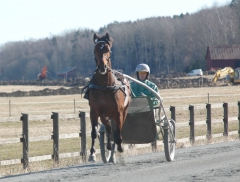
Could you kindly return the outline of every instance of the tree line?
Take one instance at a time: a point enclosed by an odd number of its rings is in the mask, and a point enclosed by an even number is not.
[[[133,21],[135,22],[114,22],[100,28],[97,33],[89,29],[80,29],[68,31],[61,35],[56,35],[42,39],[13,42],[8,42],[0,47],[0,80],[18,80],[23,78],[27,80],[36,79],[37,75],[41,70],[44,65],[47,65],[49,77],[56,78],[57,73],[62,69],[66,67],[78,67],[78,76],[86,77],[91,76],[95,69],[93,34],[105,35],[107,31],[114,40],[111,57],[113,69],[121,69],[126,74],[133,75],[136,67],[140,63],[145,63],[149,65],[151,69],[151,74],[155,76],[171,72],[187,72],[195,68],[201,68],[206,71],[206,65],[205,58],[208,45],[217,45],[240,44],[240,0],[233,0],[230,4],[222,6],[215,5],[209,8],[204,8],[195,13],[191,14],[187,13],[173,16],[174,17],[154,17]]]

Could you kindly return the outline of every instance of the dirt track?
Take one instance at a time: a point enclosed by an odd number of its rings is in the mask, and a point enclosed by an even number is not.
[[[82,165],[72,166],[53,170],[49,170],[23,175],[18,175],[0,178],[0,181],[22,182],[31,181],[37,182],[38,181],[67,181],[65,182],[74,181],[90,181],[94,182],[97,181],[131,181],[135,182],[144,181],[149,181],[153,182],[158,181],[216,181],[221,182],[219,181],[237,182],[240,178],[240,166],[239,157],[240,149],[239,140],[235,141],[209,145],[178,149],[176,151],[175,162],[167,162],[164,155],[164,152],[147,154],[130,157],[123,157],[119,158],[116,165],[110,164],[103,164],[102,162],[94,163],[89,163]]]
[[[239,171],[239,162],[238,158],[239,150],[239,142],[238,140],[236,146],[229,146],[230,142],[217,145],[210,145],[198,147],[194,147],[183,149],[177,149],[176,154],[175,162],[169,163],[165,160],[164,152],[147,154],[133,157],[128,157],[120,158],[117,165],[110,165],[99,162],[95,164],[88,163],[83,165],[80,165],[33,173],[29,173],[25,175],[10,176],[5,178],[0,178],[0,181],[99,181],[114,180],[121,181],[125,180],[132,181],[205,181],[238,181],[240,176]],[[162,90],[165,100],[165,104],[170,104],[171,99],[176,101],[176,98],[169,94],[169,90]],[[173,91],[182,90],[182,93],[178,93],[178,97],[187,97],[191,95],[186,91],[193,90],[191,89],[173,89]],[[216,92],[205,90],[206,89],[212,90],[218,88],[208,88],[204,87],[204,92],[206,98],[206,93],[210,93],[212,101],[215,95],[211,94]],[[238,89],[238,87],[229,88],[223,87],[221,93],[225,96],[229,94],[226,89]],[[193,89],[194,94],[197,94],[197,97],[203,97],[199,89]],[[185,99],[187,104],[189,104],[189,100]],[[222,161],[218,161],[220,157]]]

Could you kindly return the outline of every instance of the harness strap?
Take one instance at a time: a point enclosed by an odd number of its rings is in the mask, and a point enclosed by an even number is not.
[[[99,43],[105,43],[109,44],[105,41],[98,41],[94,44],[97,45]]]
[[[125,97],[126,95],[124,91],[125,87],[124,85],[118,86],[119,85],[107,86],[101,86],[93,84],[88,85],[88,88],[90,88],[102,90],[119,90],[119,89],[124,93]]]
[[[99,43],[105,43],[109,45],[110,47],[110,44],[108,40],[104,41],[103,39],[103,41],[99,41],[95,40],[95,45],[97,45]]]
[[[124,85],[118,86],[117,85],[111,86],[101,86],[93,84],[90,84],[86,86],[82,89],[81,97],[82,95],[82,94],[85,89],[90,89],[90,88],[94,89],[105,90],[121,90],[124,94],[126,97],[126,94],[124,90],[125,90],[125,86]]]
[[[82,96],[82,94],[86,88],[87,90],[91,88],[93,89],[106,90],[121,90],[124,94],[126,98],[125,87],[126,84],[123,81],[119,76],[120,76],[115,70],[112,70],[109,68],[110,71],[112,71],[112,72],[115,77],[116,78],[121,81],[122,85],[105,86],[101,86],[97,85],[91,83],[91,80],[90,83],[91,84],[89,84],[82,89],[81,98]],[[98,68],[94,71],[96,72]],[[124,75],[120,75],[122,76]]]
[[[89,86],[88,84],[87,87],[86,85],[83,89],[82,87],[81,97],[82,99],[82,94],[86,88],[87,90]]]

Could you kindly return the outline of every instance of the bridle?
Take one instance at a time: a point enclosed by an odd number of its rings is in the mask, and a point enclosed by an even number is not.
[[[118,85],[114,82],[114,85],[106,86],[100,86],[95,84],[90,81],[90,83],[82,89],[82,93],[85,89],[89,89],[106,90],[112,90],[114,91],[121,90],[125,96],[126,97],[125,89],[125,85],[126,85],[123,81],[122,84]],[[102,49],[103,49],[106,43],[107,45],[108,43],[109,47],[111,47],[109,42],[107,41],[109,40],[101,41],[103,40],[98,41],[96,38],[95,43],[95,47],[94,51],[96,48],[97,44],[101,43],[105,43],[99,48]],[[115,79],[119,79],[119,76],[117,76],[116,72],[109,67],[107,63],[106,65],[103,66],[106,66],[106,70],[108,70],[105,72],[109,72],[110,71],[115,77]],[[97,66],[97,70],[96,68],[95,73],[98,71],[100,66],[98,64]],[[109,62],[108,63],[110,62],[110,55],[109,57],[105,59]],[[111,53],[111,51],[110,48],[108,52],[110,53],[109,56]],[[96,64],[97,62],[96,55],[95,58]],[[95,55],[95,51],[94,54]]]
[[[97,41],[95,44],[95,49],[96,47],[99,43],[105,43],[101,45],[100,49],[103,49],[106,43],[107,44],[110,46],[109,42],[107,41]],[[108,64],[110,61],[111,54],[111,50],[108,51],[110,56],[105,59],[108,61],[106,65],[103,65],[107,68],[105,69],[111,70],[111,69],[108,65]],[[97,65],[96,64],[97,70],[96,68],[97,71],[100,67],[101,66]],[[104,52],[103,57],[106,57],[106,53],[105,54]],[[95,58],[96,63],[97,64],[97,60],[96,55]],[[95,51],[94,54],[95,55]]]

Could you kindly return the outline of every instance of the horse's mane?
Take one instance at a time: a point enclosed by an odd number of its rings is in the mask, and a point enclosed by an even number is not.
[[[95,34],[97,38],[97,42],[95,40],[95,43],[100,42],[98,41],[103,41],[107,43],[111,48],[112,46],[113,40],[112,36],[111,38],[107,32],[106,35],[105,35],[101,37],[99,37],[99,36]]]

